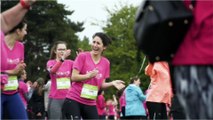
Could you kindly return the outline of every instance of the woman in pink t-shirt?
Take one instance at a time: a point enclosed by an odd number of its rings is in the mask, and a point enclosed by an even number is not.
[[[71,51],[70,49],[67,49],[67,46],[66,42],[62,41],[58,41],[54,43],[54,44],[51,51],[51,55],[50,59],[47,63],[47,68],[50,74],[51,82],[51,86],[49,94],[49,100],[48,115],[48,119],[61,119],[62,117],[61,111],[63,103],[69,88],[70,88],[71,84],[71,80],[70,79],[72,71],[73,61],[71,60],[64,60],[70,55]]]
[[[113,99],[108,99],[106,102],[106,113],[108,120],[114,120],[117,114],[116,115],[117,110],[116,106],[117,108],[117,101],[111,100]]]
[[[1,53],[4,57],[1,58],[1,76],[3,75],[7,76],[7,83],[5,83],[2,89],[1,94],[1,101],[2,113],[6,112],[3,110],[7,110],[10,118],[13,119],[27,119],[27,115],[25,110],[24,105],[18,93],[18,80],[17,75],[24,69],[26,65],[24,62],[24,45],[19,41],[22,41],[27,33],[26,28],[27,30],[27,24],[23,22],[19,23],[15,28],[8,32],[4,39],[1,40]]]
[[[89,52],[81,52],[77,57],[74,62],[72,76],[72,87],[70,88],[63,106],[62,110],[64,119],[98,119],[98,115],[96,105],[96,100],[98,91],[102,88],[107,88],[111,86],[114,86],[119,89],[124,88],[123,81],[119,80],[117,80],[107,83],[105,81],[108,77],[109,79],[110,71],[110,63],[108,59],[102,56],[104,51],[107,47],[110,44],[111,40],[106,34],[102,33],[97,33],[93,35],[93,40],[91,46],[92,50]]]

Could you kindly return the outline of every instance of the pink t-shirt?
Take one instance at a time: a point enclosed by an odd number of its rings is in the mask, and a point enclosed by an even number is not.
[[[63,78],[67,78],[70,79],[71,77],[72,72],[73,62],[72,60],[65,60],[61,65],[55,74],[51,73],[50,74],[51,82],[51,86],[49,94],[49,98],[59,99],[63,99],[65,98],[69,88],[65,89],[57,89],[57,79]],[[48,70],[54,66],[57,62],[56,60],[49,60],[47,63],[47,68]],[[70,87],[71,85],[71,79],[70,81]]]
[[[74,82],[72,83],[72,87],[70,88],[68,93],[66,97],[68,98],[76,101],[86,105],[96,105],[96,100],[94,99],[89,99],[80,97],[81,95],[82,88],[84,84],[88,84],[90,85],[97,86],[99,90],[100,89],[103,81],[107,78],[109,78],[110,70],[110,63],[108,59],[104,57],[103,56],[99,62],[100,63],[95,64],[93,60],[90,52],[81,52],[77,57],[74,62],[73,69],[80,71],[80,74],[85,74],[90,71],[94,70],[95,68],[98,69],[99,72],[96,77],[95,77],[91,79],[86,80],[78,82]]]
[[[2,40],[1,41],[1,55],[4,55],[1,58],[1,71],[11,70],[15,68],[18,64],[19,63],[23,60],[24,62],[24,45],[20,42],[16,41],[14,47],[12,49],[8,48],[8,46],[6,44],[4,39]],[[13,94],[17,92],[17,90],[13,90],[9,91],[3,91],[4,94]]]
[[[5,49],[3,49],[4,47],[3,48],[4,41],[4,37],[5,37],[3,32],[1,30],[1,42],[0,40],[1,44],[1,50],[0,48],[1,52],[0,50],[1,54],[1,67],[0,65],[1,69],[1,72],[5,72],[3,70],[3,68],[6,68],[7,64],[4,64],[6,61],[7,56],[6,58],[7,55]]]
[[[26,84],[23,80],[19,80],[19,87],[18,91],[23,102],[25,106],[26,109],[27,105],[27,100],[25,99],[25,95],[28,91],[28,88]]]
[[[108,111],[107,110],[107,115],[114,116],[112,115],[116,115],[115,108],[116,107],[112,104],[108,104],[110,105],[107,105]]]
[[[1,35],[1,39],[0,44],[1,42],[0,46],[1,44],[1,50],[0,48],[1,52],[0,50],[1,55],[0,53],[1,57],[1,61],[0,59],[1,65],[0,64],[1,69],[1,72],[4,72],[4,69],[8,67],[5,67],[8,65],[4,63],[6,63],[7,54],[5,49],[3,49],[4,39],[4,33],[1,31],[0,30]],[[8,76],[5,74],[1,74],[0,77],[1,75],[1,79],[0,79],[2,84],[0,85],[5,84],[9,81],[6,80],[8,80]]]
[[[125,92],[123,92],[123,93],[119,99],[120,108],[120,112],[121,110],[123,109],[121,108],[126,106],[125,96]]]
[[[213,65],[213,1],[211,0],[196,0],[196,4],[193,11],[193,20],[189,29],[183,41],[177,51],[173,59],[172,63],[175,65]],[[192,0],[187,0],[190,1]]]
[[[98,111],[98,115],[105,115],[106,114],[105,107],[106,107],[105,103],[105,99],[103,95],[102,94],[98,96],[97,99],[96,104],[97,102],[96,106]]]

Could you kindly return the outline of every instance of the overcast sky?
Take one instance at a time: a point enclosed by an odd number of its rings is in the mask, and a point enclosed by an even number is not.
[[[78,35],[81,39],[85,36],[86,36],[90,39],[95,32],[99,32],[102,31],[101,27],[100,27],[92,25],[90,24],[97,21],[106,21],[108,17],[108,14],[105,9],[106,7],[110,9],[113,8],[115,8],[115,5],[120,6],[120,4],[125,4],[123,5],[130,4],[131,4],[135,6],[139,6],[142,0],[58,0],[59,3],[65,4],[66,8],[66,9],[72,11],[72,10],[76,11],[70,16],[67,17],[73,21],[77,21],[86,23],[84,25],[85,28],[83,32],[79,32]]]

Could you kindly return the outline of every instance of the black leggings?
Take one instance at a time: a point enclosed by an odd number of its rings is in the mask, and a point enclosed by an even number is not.
[[[176,91],[176,93],[178,100],[186,115],[186,119],[213,119],[213,65],[189,65],[187,66],[175,66],[173,69],[173,75]]]
[[[125,119],[128,120],[147,120],[147,117],[145,116],[126,116]]]
[[[100,118],[98,116],[97,110],[95,104],[94,106],[90,106],[88,105],[82,104],[74,100],[73,100],[66,98],[63,105],[62,110],[62,115],[63,119],[80,120],[82,116],[83,119],[96,119]]]
[[[168,117],[167,118],[166,104],[164,103],[148,102],[146,102],[147,107],[149,112],[149,115],[150,119],[167,119]]]

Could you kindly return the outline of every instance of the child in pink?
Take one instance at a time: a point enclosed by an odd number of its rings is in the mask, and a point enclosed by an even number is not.
[[[28,89],[27,84],[23,81],[25,81],[27,77],[26,78],[27,74],[26,76],[26,71],[24,70],[21,74],[19,80],[19,86],[18,91],[23,102],[26,110],[27,108],[27,102],[30,98],[28,96]]]
[[[100,91],[99,90],[98,95],[96,102],[96,106],[98,111],[99,119],[105,119],[106,115],[106,107],[104,95],[104,91]]]
[[[62,118],[62,114],[61,111],[63,103],[69,88],[71,87],[71,76],[73,64],[73,61],[71,60],[65,60],[70,54],[71,50],[67,50],[67,46],[66,42],[62,41],[58,41],[56,42],[55,42],[52,48],[50,60],[47,63],[47,68],[49,72],[51,80],[51,83],[49,95],[49,99],[48,118],[51,119],[60,119]]]
[[[117,91],[117,96],[119,99],[119,115],[120,119],[125,119],[125,108],[126,104],[125,95],[125,91],[124,93],[125,89],[124,87],[122,90]]]
[[[107,111],[107,115],[109,120],[114,120],[114,119],[116,115],[116,109],[114,103],[113,104],[114,100],[113,102],[110,98],[108,101],[107,99],[106,105]]]

